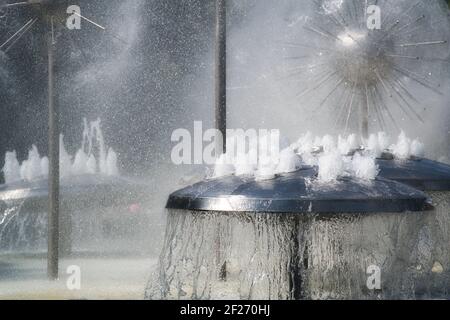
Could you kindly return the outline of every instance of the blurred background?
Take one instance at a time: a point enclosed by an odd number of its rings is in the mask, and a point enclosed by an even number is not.
[[[214,1],[189,0],[185,1],[121,0],[71,1],[80,6],[83,15],[108,28],[106,33],[83,20],[81,30],[59,32],[57,36],[58,45],[57,60],[58,70],[57,81],[58,102],[61,109],[61,129],[71,154],[79,148],[82,130],[82,119],[94,120],[100,117],[108,144],[118,151],[123,171],[133,175],[151,171],[160,163],[167,161],[167,150],[160,141],[168,141],[174,127],[180,127],[180,120],[189,125],[196,116],[186,102],[188,98],[210,88],[198,88],[196,73],[211,70],[211,60],[206,59],[213,37]],[[17,150],[19,160],[23,160],[32,144],[36,144],[43,155],[47,153],[47,117],[46,94],[47,80],[45,47],[42,29],[36,26],[27,34],[6,55],[1,53],[1,71],[0,94],[2,112],[0,127],[0,155],[9,150]],[[12,8],[2,14],[0,21],[0,39],[4,41],[33,15],[32,10]]]

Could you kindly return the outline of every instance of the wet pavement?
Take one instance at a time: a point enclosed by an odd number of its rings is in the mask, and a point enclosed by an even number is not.
[[[46,271],[46,260],[44,255],[27,256],[7,255],[0,255],[0,299],[110,299],[143,299],[145,289],[149,276],[157,261],[153,258],[143,257],[79,257],[60,260],[60,279],[53,282],[47,280]],[[79,282],[79,289],[76,287]]]

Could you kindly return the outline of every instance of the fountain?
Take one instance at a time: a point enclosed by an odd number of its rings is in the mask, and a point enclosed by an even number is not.
[[[414,236],[427,208],[426,195],[405,185],[382,179],[364,183],[357,179],[341,179],[329,188],[317,184],[316,169],[306,168],[295,172],[281,175],[274,179],[262,181],[246,176],[230,176],[202,182],[173,193],[168,199],[169,221],[164,248],[159,267],[160,278],[149,287],[148,296],[160,298],[185,298],[202,299],[226,297],[237,297],[243,299],[353,298],[371,297],[369,290],[364,289],[367,266],[378,265],[383,268],[387,288],[384,292],[388,297],[400,291],[398,279],[393,283],[400,270],[404,271],[403,286],[408,280],[408,270],[414,263],[409,251],[415,242]],[[228,270],[227,281],[222,283],[217,279],[218,269],[226,260]],[[217,253],[217,235],[222,233],[219,256]],[[392,250],[396,243],[403,244]]]
[[[353,176],[332,175],[334,170],[344,170],[345,164],[338,151],[323,144],[315,156],[320,157],[312,168],[305,165],[306,158],[300,158],[302,166],[288,172],[276,172],[263,179],[235,170],[171,193],[167,202],[168,222],[164,246],[156,272],[149,281],[146,297],[150,299],[200,299],[223,298],[259,299],[375,299],[431,297],[446,297],[448,293],[448,192],[449,166],[423,159],[396,161],[373,157],[367,161],[365,149],[352,150],[346,159],[359,167]],[[345,133],[357,127],[363,140],[370,145],[369,132],[376,126],[383,128],[398,127],[398,119],[424,122],[426,108],[419,98],[420,93],[442,96],[441,82],[449,79],[442,71],[448,69],[449,45],[447,30],[450,22],[442,2],[406,1],[305,1],[304,6],[314,8],[312,16],[302,19],[302,31],[318,39],[289,43],[290,47],[302,52],[291,57],[291,61],[300,62],[288,75],[296,81],[301,77],[308,86],[296,95],[313,108],[331,107],[336,123]],[[386,12],[381,21],[383,28],[368,28],[368,5],[376,5]],[[216,104],[218,127],[223,133],[224,99],[217,99]],[[429,197],[419,190],[427,191],[436,207],[431,207]],[[224,80],[219,77],[217,90]]]
[[[67,256],[73,253],[96,253],[144,252],[143,245],[139,246],[133,240],[140,239],[150,224],[147,215],[143,210],[149,194],[149,185],[143,181],[119,175],[116,152],[111,148],[107,148],[102,132],[100,120],[88,123],[85,118],[82,144],[75,157],[70,156],[66,150],[62,135],[60,139],[61,192],[60,190],[62,214],[60,225],[62,229],[60,250],[61,254]],[[14,152],[7,152],[4,170],[6,184],[0,186],[0,253],[41,253],[46,251],[48,196],[48,159],[39,155],[38,149],[34,145],[29,153],[29,157],[20,165]]]

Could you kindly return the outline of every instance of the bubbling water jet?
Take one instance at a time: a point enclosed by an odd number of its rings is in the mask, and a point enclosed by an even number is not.
[[[101,128],[101,121],[97,120],[88,124],[86,119],[84,119],[84,127],[81,148],[77,151],[73,160],[65,148],[63,135],[60,135],[60,171],[62,177],[101,173],[110,176],[114,176],[119,175],[117,154],[113,149],[106,146]],[[48,177],[48,158],[40,156],[37,148],[34,144],[29,153],[27,158],[20,166],[17,159],[17,155],[15,151],[6,153],[5,158],[5,164],[3,169],[6,184],[13,183],[22,180],[30,182],[39,179]]]

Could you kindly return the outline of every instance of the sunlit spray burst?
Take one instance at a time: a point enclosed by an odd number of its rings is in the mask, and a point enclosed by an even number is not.
[[[421,101],[424,94],[442,96],[441,83],[444,76],[442,70],[448,70],[449,62],[449,15],[444,3],[438,0],[433,1],[387,0],[374,1],[362,0],[311,0],[311,5],[315,7],[315,14],[296,26],[305,38],[299,37],[300,41],[287,44],[288,78],[308,84],[297,93],[297,98],[312,103],[311,106],[317,109],[328,108],[334,113],[335,125],[345,131],[359,129],[362,135],[367,136],[369,130],[376,129],[399,128],[399,118],[407,117],[411,120],[422,122],[429,106]],[[374,15],[370,9],[379,8],[379,16]],[[379,27],[370,24],[379,17]]]

